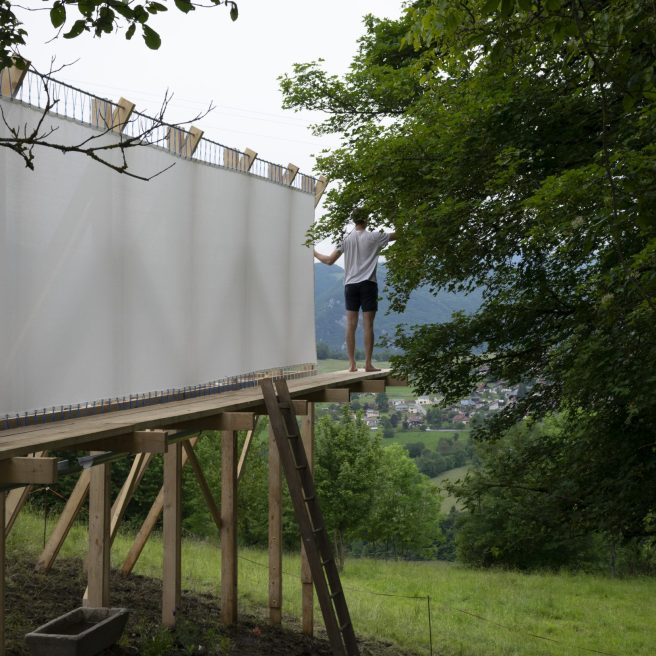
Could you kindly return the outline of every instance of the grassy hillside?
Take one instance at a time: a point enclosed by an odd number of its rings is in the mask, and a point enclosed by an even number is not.
[[[453,482],[464,477],[470,467],[467,465],[457,468],[445,472],[430,480],[442,490],[443,501],[442,502],[441,509],[443,513],[448,513],[453,507],[460,508],[456,497],[448,495],[444,489],[443,484],[449,482]]]
[[[590,650],[612,655],[651,656],[653,652],[653,600],[656,593],[656,580],[644,578],[617,580],[582,574],[545,574],[525,575],[513,572],[471,570],[455,565],[433,562],[392,562],[352,559],[347,561],[343,581],[357,634],[392,641],[423,656],[429,654],[428,595],[430,599],[433,654],[443,656],[565,656]],[[220,568],[220,548],[207,542],[185,540],[183,548],[183,587],[217,594]],[[267,601],[267,552],[242,548],[240,552],[239,575],[240,606],[265,608]],[[23,512],[10,536],[8,544],[8,569],[10,573],[12,554],[29,552],[36,557],[42,542],[43,518]],[[289,554],[284,559],[285,585],[284,613],[288,616],[299,616],[299,555]],[[161,577],[161,541],[155,537],[148,544],[137,567],[137,573],[153,577]],[[83,526],[74,526],[62,552],[63,557],[80,556],[85,552],[87,536]],[[118,535],[112,554],[113,564],[120,563],[130,544],[131,535]]]

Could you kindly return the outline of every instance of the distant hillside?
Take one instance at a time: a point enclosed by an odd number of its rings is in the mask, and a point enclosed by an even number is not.
[[[476,292],[468,295],[443,292],[434,297],[425,287],[412,293],[405,312],[401,314],[388,314],[389,302],[384,290],[387,276],[387,269],[384,263],[379,263],[377,276],[382,299],[379,303],[379,309],[376,321],[376,340],[387,334],[394,334],[397,324],[410,324],[441,323],[450,320],[452,313],[459,310],[471,313],[477,310],[481,301],[480,293]],[[342,348],[344,341],[345,318],[344,313],[343,282],[343,270],[335,265],[331,267],[317,263],[315,267],[315,305],[316,339],[326,343],[332,348]],[[358,335],[358,348],[362,347],[361,335]]]

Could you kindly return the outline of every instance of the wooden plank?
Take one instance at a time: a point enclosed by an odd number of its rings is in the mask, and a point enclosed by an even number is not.
[[[111,515],[110,534],[110,538],[112,545],[118,532],[119,527],[126,510],[147,469],[154,455],[153,453],[141,453],[136,455],[132,463],[130,471],[112,507]]]
[[[54,563],[59,552],[67,536],[74,521],[78,515],[86,499],[87,493],[89,489],[91,474],[91,469],[86,469],[81,472],[74,488],[69,497],[54,529],[36,564],[37,570],[49,571]]]
[[[5,533],[4,528],[0,532],[0,656],[5,656],[5,573],[6,543]],[[0,491],[0,527],[4,527],[6,522],[5,511],[6,494]]]
[[[221,473],[221,617],[223,624],[228,625],[236,624],[238,617],[237,598],[238,575],[237,560],[237,436],[235,431],[223,431],[221,445],[222,450]]]
[[[132,571],[138,560],[149,537],[153,530],[162,511],[164,502],[164,492],[162,486],[150,509],[148,514],[141,527],[122,565],[120,570],[122,574],[127,575]],[[183,452],[181,463],[182,468],[186,464],[187,458],[186,452]],[[193,448],[199,438],[192,438],[189,441]]]
[[[167,441],[168,431],[154,430],[152,431],[136,431],[130,434],[116,436],[85,443],[85,449],[100,451],[107,451],[131,453],[166,453],[167,449]]]
[[[349,385],[351,393],[385,393],[385,380],[366,380],[364,381],[360,381],[350,386]]]
[[[189,463],[193,470],[211,516],[220,532],[221,526],[221,517],[219,508],[213,496],[203,472],[199,461],[193,449],[189,443],[185,441],[183,447],[186,453]]]
[[[291,185],[296,177],[299,171],[299,167],[293,163],[289,163],[286,172],[284,173],[283,180],[284,184]]]
[[[204,132],[195,126],[191,126],[187,140],[186,147],[186,155],[189,159],[192,157],[196,150],[204,133]]]
[[[293,402],[295,415],[299,416],[303,416],[307,415],[308,401],[303,399],[294,399]],[[262,404],[251,409],[256,416],[267,415],[266,405]]]
[[[110,478],[111,464],[102,464],[91,468],[91,472],[89,488],[89,542],[88,565],[88,596],[87,605],[91,607],[109,607],[109,597],[110,553]]]
[[[280,458],[274,434],[269,424],[268,489],[268,500],[269,514],[268,537],[269,575],[269,618],[271,623],[275,625],[281,624],[282,618],[282,596],[283,592],[282,565],[282,478]]]
[[[257,152],[247,147],[244,152],[243,161],[244,162],[243,166],[245,171],[250,171],[257,157]]]
[[[85,443],[101,438],[127,434],[139,430],[165,428],[173,423],[215,415],[221,412],[231,412],[248,411],[262,404],[261,396],[255,388],[247,388],[209,396],[177,401],[60,421],[15,428],[0,430],[0,460],[44,450],[51,450],[75,447],[83,449]],[[309,394],[327,388],[334,388],[361,380],[387,378],[389,370],[378,372],[336,372],[311,376],[290,381],[289,388],[293,397],[307,399]]]
[[[10,459],[0,461],[0,485],[28,484],[47,485],[57,482],[57,458],[51,457],[14,457]]]
[[[181,600],[181,464],[182,446],[179,442],[170,446],[169,450],[164,456],[163,509],[163,571],[162,622],[165,627],[171,628],[175,627]]]
[[[384,380],[387,387],[404,387],[408,386],[408,381],[404,378],[400,378],[388,375]]]
[[[302,630],[305,635],[313,636],[314,600],[314,590],[311,570],[304,544],[301,538],[301,583],[302,589],[301,593],[302,613]],[[315,418],[314,409],[314,404],[309,403],[307,416],[303,417],[300,427],[302,440],[311,473],[313,469],[314,441],[314,422]]]
[[[253,438],[255,434],[255,430],[257,426],[258,417],[256,415],[255,420],[255,424],[252,430],[249,430],[246,435],[242,448],[237,467],[237,483],[241,478],[243,473],[246,460]]]
[[[6,536],[8,536],[17,518],[25,504],[34,486],[29,485],[24,487],[11,490],[7,493],[6,500],[5,523],[4,527]],[[47,455],[46,450],[32,454],[35,457],[42,457]]]
[[[123,133],[129,121],[136,104],[122,97],[121,97],[118,102],[112,116],[112,128],[115,133]]]

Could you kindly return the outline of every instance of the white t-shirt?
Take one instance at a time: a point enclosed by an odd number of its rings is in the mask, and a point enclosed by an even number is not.
[[[344,255],[345,285],[368,281],[376,282],[376,271],[379,252],[389,243],[389,234],[379,231],[358,230],[354,229],[343,239],[339,249]]]

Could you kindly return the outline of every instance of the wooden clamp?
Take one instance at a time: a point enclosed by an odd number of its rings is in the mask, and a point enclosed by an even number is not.
[[[389,387],[405,387],[409,385],[407,379],[399,378],[391,376],[387,376],[385,379],[385,385]]]
[[[318,205],[324,193],[328,183],[328,179],[323,175],[318,178],[315,188],[315,204],[314,202],[315,207]]]
[[[293,163],[289,163],[286,172],[283,177],[283,183],[287,185],[291,185],[299,171],[299,167]]]
[[[192,126],[189,131],[174,127],[170,128],[167,136],[169,149],[174,153],[185,158],[191,158],[193,155],[203,135],[203,131],[196,127]]]
[[[31,62],[24,60],[25,65],[24,68],[20,68],[15,65],[0,70],[0,95],[13,98],[16,96],[23,82]]]
[[[349,386],[352,393],[380,393],[385,392],[385,379],[374,379],[372,380],[365,380],[356,382]]]
[[[53,457],[15,457],[0,461],[0,485],[26,485],[30,484],[45,485],[54,484],[57,480],[57,458]]]
[[[337,403],[348,403],[350,400],[350,389],[346,388],[327,388],[325,389],[303,394],[303,399],[310,402]]]
[[[91,124],[99,128],[112,131],[118,134],[123,133],[134,110],[136,104],[122,97],[115,106],[109,101],[97,98],[92,98],[91,109]]]

